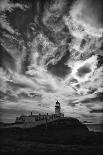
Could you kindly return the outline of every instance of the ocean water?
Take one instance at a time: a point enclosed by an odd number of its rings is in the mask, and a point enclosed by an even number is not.
[[[94,124],[90,123],[92,124],[89,123],[85,125],[88,127],[89,131],[102,132],[103,132],[103,124]]]

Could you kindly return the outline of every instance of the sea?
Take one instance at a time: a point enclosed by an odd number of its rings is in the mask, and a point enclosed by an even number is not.
[[[102,132],[103,132],[103,124],[99,124],[87,123],[88,124],[84,124],[88,127],[89,131]]]

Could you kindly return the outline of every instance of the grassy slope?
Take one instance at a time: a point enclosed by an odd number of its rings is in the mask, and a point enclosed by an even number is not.
[[[63,119],[65,120],[60,120],[50,123],[48,123],[47,129],[45,125],[42,125],[35,128],[29,129],[9,128],[11,129],[0,129],[1,137],[1,149],[3,154],[3,152],[10,153],[25,153],[30,152],[28,153],[43,154],[54,154],[58,155],[57,154],[61,155],[61,154],[65,155],[70,153],[70,155],[75,154],[81,154],[85,155],[90,154],[102,154],[103,139],[103,135],[102,133],[98,133],[88,132],[87,128],[79,122],[76,120],[71,119],[73,120]]]

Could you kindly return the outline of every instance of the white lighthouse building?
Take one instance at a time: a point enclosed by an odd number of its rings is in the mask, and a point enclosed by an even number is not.
[[[60,115],[61,114],[60,109],[61,111],[60,103],[57,101],[55,105],[55,114]]]
[[[64,115],[65,114],[61,113],[61,107],[59,102],[57,101],[55,105],[55,115],[59,116],[60,117],[64,117]]]

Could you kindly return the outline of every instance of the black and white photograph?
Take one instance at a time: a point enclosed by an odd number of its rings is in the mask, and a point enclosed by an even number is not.
[[[0,154],[13,154],[54,155],[103,155],[103,0],[0,0]]]

